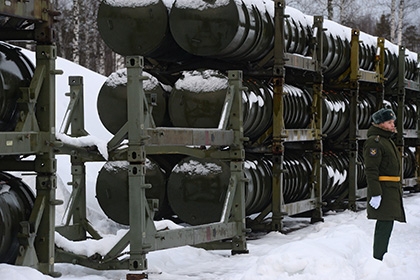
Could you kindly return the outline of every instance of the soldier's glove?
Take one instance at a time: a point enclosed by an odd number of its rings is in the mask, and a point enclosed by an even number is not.
[[[373,196],[369,202],[370,205],[375,209],[376,209],[380,206],[381,200],[381,198],[382,200],[381,195],[377,196]]]

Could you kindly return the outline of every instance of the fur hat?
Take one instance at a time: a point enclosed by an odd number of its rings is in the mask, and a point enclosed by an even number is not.
[[[396,118],[395,114],[392,109],[386,108],[382,108],[376,112],[372,115],[372,119],[375,124],[379,124],[390,120],[395,120]]]

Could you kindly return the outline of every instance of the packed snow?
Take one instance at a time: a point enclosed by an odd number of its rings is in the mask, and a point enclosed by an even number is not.
[[[202,71],[183,71],[183,77],[178,80],[175,84],[175,88],[178,90],[185,90],[197,93],[207,92],[213,92],[225,89],[228,87],[228,79],[217,71],[213,70],[206,70]]]

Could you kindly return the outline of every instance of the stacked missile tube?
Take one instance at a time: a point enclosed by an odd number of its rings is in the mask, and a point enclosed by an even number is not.
[[[4,172],[0,172],[0,251],[0,263],[5,263],[14,264],[19,252],[19,247],[18,234],[21,229],[21,222],[28,220],[32,210],[35,201],[35,197],[30,187],[19,178]]]
[[[13,46],[2,42],[0,42],[0,120],[0,131],[10,131],[14,130],[19,118],[18,104],[18,100],[21,96],[19,87],[28,86],[32,78],[34,70],[34,67],[31,61],[21,52],[19,48]]]
[[[20,223],[28,220],[30,214],[34,204],[35,198],[31,188],[19,178],[5,172],[0,172],[0,263],[8,263],[13,264],[19,252],[18,233],[21,227]],[[20,87],[29,86],[31,80],[34,72],[34,67],[30,60],[17,47],[1,42],[0,43],[0,132],[13,131],[17,124],[19,116],[19,106],[18,102],[21,97]]]
[[[205,158],[185,157],[176,164],[168,174],[162,171],[160,167],[148,160],[146,175],[146,181],[152,184],[151,192],[146,193],[146,197],[159,199],[167,204],[160,203],[160,214],[157,219],[166,218],[175,215],[182,221],[191,225],[205,224],[218,221],[223,209],[224,198],[227,192],[230,173],[229,164],[221,160]],[[99,173],[96,189],[99,203],[107,216],[111,219],[122,224],[128,224],[128,201],[127,162],[110,162],[105,164]],[[271,186],[272,164],[269,158],[255,154],[246,154],[244,174],[247,181],[245,185],[245,206],[247,215],[258,213],[264,209],[271,201]],[[310,193],[310,179],[312,168],[310,154],[304,154],[300,151],[288,150],[285,155],[284,164],[285,174],[284,179],[284,198],[286,203],[295,202],[307,198]],[[347,172],[348,160],[344,153],[339,155],[329,152],[324,155],[325,164],[323,168],[325,186],[323,190],[323,196],[325,200],[333,199],[346,189],[348,182],[348,176]],[[358,185],[361,189],[366,184],[361,165],[359,171]],[[162,160],[170,160],[169,156],[160,158]]]
[[[190,128],[217,128],[228,88],[228,81],[223,71],[234,68],[244,70],[243,85],[247,88],[242,91],[244,136],[249,139],[249,143],[270,143],[270,129],[273,124],[272,115],[273,105],[273,85],[270,78],[252,75],[255,69],[269,70],[273,67],[274,29],[274,1],[240,0],[194,1],[184,0],[156,0],[142,1],[104,0],[100,5],[97,19],[100,34],[108,46],[120,55],[141,55],[158,67],[149,73],[163,71],[161,75],[170,75],[172,80],[170,86],[157,82],[152,74],[149,78],[156,87],[151,90],[145,80],[145,94],[155,93],[162,98],[152,110],[156,125]],[[228,164],[220,160],[185,156],[164,173],[166,198],[174,214],[187,223],[200,224],[214,221],[219,218],[227,185]],[[345,82],[349,80],[351,29],[325,19],[322,33],[323,47],[322,67],[325,82],[340,79]],[[262,211],[271,200],[271,160],[260,154],[253,154],[247,150],[244,173],[248,181],[246,185],[246,215]],[[309,177],[312,171],[312,154],[292,149],[286,149],[283,165],[286,171],[283,178],[285,202],[292,202],[307,198],[310,194]],[[331,142],[343,140],[349,133],[350,99],[343,89],[324,89],[322,134]],[[315,33],[313,17],[306,15],[295,9],[286,6],[285,13],[290,16],[284,18],[284,43],[286,52],[308,57],[314,56],[313,37]],[[311,124],[312,89],[305,84],[285,84],[283,90],[283,116],[286,129],[308,129]],[[127,120],[126,115],[124,83],[115,84],[107,81],[98,96],[98,111],[103,124],[114,135]],[[327,200],[336,198],[347,188],[349,159],[345,153],[329,150],[324,153],[323,198]],[[359,65],[362,70],[375,71],[379,49],[378,38],[360,31],[359,50]],[[384,77],[388,86],[394,85],[398,72],[398,46],[385,40]],[[371,121],[370,116],[376,108],[377,96],[369,92],[361,92],[359,97],[358,116],[358,128],[367,129]],[[406,50],[404,59],[407,79],[417,80],[418,55]],[[418,108],[408,103],[405,107],[404,128],[414,128],[412,117]],[[358,187],[364,187],[363,164],[358,164]],[[100,194],[107,192],[98,181],[97,189]],[[162,155],[160,163],[170,159],[172,155]],[[109,116],[110,100],[115,113]],[[122,114],[117,113],[116,106],[120,106]],[[117,74],[121,77],[125,76],[123,70]],[[407,164],[407,169],[411,170],[413,165]],[[394,101],[384,101],[394,106]],[[358,162],[364,162],[358,154]],[[112,204],[112,199],[103,204]]]
[[[209,60],[213,59],[227,64],[226,69],[233,65],[242,65],[245,61],[244,73],[249,66],[270,55],[273,47],[273,26],[274,8],[271,1],[261,1],[217,0],[210,3],[202,1],[140,1],[106,0],[101,3],[98,18],[98,25],[105,42],[115,51],[123,55],[141,55],[159,62],[175,62],[182,67],[192,61],[203,61],[202,68],[211,70],[189,70],[178,73],[174,83],[167,85],[148,73],[144,73],[148,78],[143,84],[146,93],[157,98],[151,112],[156,126],[203,127],[217,127],[228,84],[223,72],[205,67]],[[225,182],[223,173],[229,173],[227,162],[171,155],[148,158],[147,179],[154,187],[147,193],[148,197],[159,199],[159,207],[155,213],[157,219],[174,214],[188,223],[195,224],[213,221],[219,217],[216,211],[221,211],[221,198],[226,190],[226,185],[213,182]],[[21,96],[19,88],[28,86],[34,73],[34,65],[15,47],[0,43],[0,131],[14,131],[19,116],[18,101]],[[8,225],[0,234],[0,262],[13,262],[17,254],[16,234],[20,221],[27,220],[34,202],[34,197],[29,187],[20,180],[2,172],[0,180],[0,214],[1,224]],[[246,75],[243,82],[246,87],[242,92],[244,128],[244,134],[252,142],[263,136],[272,125],[273,86],[270,80]],[[262,155],[247,153],[245,162],[246,192],[246,210],[247,216],[263,210],[271,200],[271,159]],[[122,224],[127,224],[127,209],[118,213],[125,197],[123,193],[113,187],[126,185],[126,162],[107,162],[99,174],[97,184],[97,197],[106,214],[112,219]],[[110,76],[98,96],[98,112],[105,127],[115,135],[126,121],[126,75],[123,69]],[[324,44],[325,79],[341,76],[347,69],[350,55],[349,41],[350,29],[325,19]],[[309,192],[309,179],[312,169],[311,155],[298,150],[287,149],[284,160],[284,197],[287,203],[307,198]],[[310,87],[286,84],[284,88],[284,118],[286,128],[307,128],[311,120],[312,93]],[[312,17],[305,15],[294,9],[287,7],[285,12],[291,16],[285,19],[285,51],[304,56],[312,56],[311,36],[314,32]],[[348,106],[349,100],[345,93],[335,90],[326,92],[323,101],[323,133],[328,138],[341,137],[347,133]],[[329,151],[324,153],[324,199],[333,199],[346,188],[348,159],[344,153]],[[360,53],[360,68],[372,71],[377,51],[377,38],[361,32],[359,47]],[[358,124],[361,129],[367,128],[376,103],[376,97],[368,93],[359,95]],[[390,84],[397,74],[398,47],[386,41],[385,58],[385,76]],[[405,79],[417,80],[418,56],[406,49],[405,62]],[[410,129],[415,128],[416,104],[407,102],[404,106],[404,128]],[[413,149],[405,149],[404,177],[412,177],[416,168],[416,160]],[[363,164],[358,167],[358,187],[364,187]],[[211,175],[186,171],[187,167],[211,171]],[[185,206],[196,208],[201,203],[210,211],[189,211]],[[397,111],[397,103],[391,100],[384,102]],[[264,67],[270,68],[273,60],[268,60]],[[191,79],[197,79],[196,88],[192,87]],[[217,214],[209,216],[201,214],[213,211]],[[208,177],[215,179],[208,185]],[[201,182],[197,187],[192,182]]]
[[[127,95],[126,91],[127,81],[127,72],[125,68],[112,73],[107,79],[101,88],[97,100],[97,108],[100,120],[104,126],[110,133],[115,134],[118,132],[127,121]],[[144,71],[144,75],[147,79],[143,83],[143,88],[146,94],[153,96],[153,104],[159,104],[159,106],[151,106],[152,114],[156,126],[164,126],[170,124],[167,114],[167,100],[171,87],[159,82],[157,78]]]
[[[242,90],[244,135],[249,139],[249,144],[255,143],[262,137],[270,138],[269,131],[272,126],[273,94],[273,82],[267,77],[247,75],[248,70],[262,69],[269,70],[273,67],[274,27],[274,2],[261,0],[216,0],[212,1],[166,0],[131,1],[127,0],[104,0],[100,5],[97,22],[101,36],[108,46],[121,55],[141,55],[165,69],[163,75],[170,75],[169,84],[160,81],[157,76],[144,72],[148,79],[143,82],[145,93],[149,96],[153,119],[156,126],[167,126],[217,129],[228,85],[224,70],[239,67],[245,73],[243,83],[246,88]],[[228,162],[219,159],[170,154],[172,155],[147,155],[146,180],[153,187],[146,192],[146,197],[160,200],[154,217],[158,219],[175,216],[186,223],[193,225],[213,222],[220,218],[230,172]],[[28,221],[35,199],[31,189],[22,180],[4,172],[0,173],[0,262],[15,263],[19,245],[17,237],[22,221]],[[0,131],[14,131],[20,118],[21,87],[28,87],[34,74],[34,66],[17,48],[0,42]],[[108,217],[121,224],[128,224],[128,202],[127,161],[110,161],[105,164],[99,173],[96,188],[98,202]],[[251,215],[263,211],[272,200],[272,160],[267,154],[247,152],[244,163],[246,215]],[[324,19],[322,64],[325,82],[339,78],[346,82],[350,59],[350,28]],[[312,154],[306,150],[286,145],[283,162],[284,174],[283,178],[284,202],[289,203],[308,198],[312,190],[310,184],[313,166]],[[103,124],[113,134],[118,133],[127,120],[126,71],[120,69],[105,82],[98,96],[98,113]],[[322,132],[326,139],[341,140],[348,134],[349,104],[350,100],[345,91],[325,89],[323,101]],[[316,33],[313,27],[313,17],[286,6],[286,14],[291,16],[284,19],[285,52],[302,56],[313,57],[312,35]],[[302,84],[284,84],[284,120],[286,129],[307,129],[311,123],[312,89]],[[350,161],[346,152],[324,149],[322,170],[323,180],[322,196],[324,200],[333,200],[348,188],[349,176],[347,172]],[[360,69],[374,72],[378,49],[377,38],[360,31],[359,52]],[[398,74],[399,47],[385,40],[384,74],[386,87],[395,87]],[[377,97],[369,92],[361,92],[358,101],[358,127],[365,130],[370,124],[370,117],[377,105]],[[405,80],[418,81],[418,55],[405,49]],[[408,101],[404,106],[403,129],[414,129],[417,125],[417,104]],[[413,149],[406,147],[404,151],[404,178],[413,177],[418,166]],[[366,186],[361,155],[357,155],[357,187],[362,188]],[[397,110],[398,102],[385,99],[384,103]],[[201,64],[201,69],[187,69],[194,64]],[[225,66],[219,70],[214,65]],[[174,64],[176,71],[170,72]]]
[[[273,10],[271,6],[238,1],[215,1],[213,5],[207,3],[202,7],[192,7],[187,1],[174,1],[169,8],[160,1],[143,1],[123,7],[113,5],[109,3],[124,3],[124,1],[104,1],[97,21],[104,39],[115,51],[125,55],[137,54],[163,61],[173,60],[180,62],[208,57],[229,62],[242,61],[258,61],[269,53],[272,47],[273,23]],[[226,77],[216,70],[196,70],[182,72],[177,81],[169,86],[159,82],[151,75],[144,73],[150,78],[144,82],[145,93],[156,95],[156,105],[152,110],[154,120],[157,126],[173,125],[179,127],[217,127],[228,85]],[[29,83],[34,69],[29,60],[13,47],[1,44],[1,61],[2,95],[1,130],[12,130],[16,124],[18,88]],[[249,76],[243,80],[247,89],[242,91],[243,103],[244,135],[253,141],[261,137],[272,124],[273,86],[270,81]],[[126,121],[125,71],[114,72],[104,85],[98,97],[98,110],[102,123],[114,135]],[[249,154],[247,158],[245,172],[247,179],[247,215],[262,210],[270,200],[270,181],[265,177],[270,177],[270,160]],[[338,76],[348,67],[349,43],[349,30],[339,25],[326,21],[327,25],[324,35],[325,56],[324,61],[326,76]],[[304,86],[286,84],[284,88],[284,118],[286,128],[307,128],[310,122],[310,110],[312,99],[311,89]],[[332,139],[347,134],[348,98],[342,92],[328,92],[323,102],[323,133]],[[285,22],[286,51],[306,56],[311,54],[310,38],[312,33],[312,18],[289,7],[286,12],[292,15]],[[183,188],[174,182],[172,168],[176,169],[175,163],[168,164],[164,161],[173,161],[162,156],[158,164],[150,164],[155,168],[148,170],[149,178],[158,189],[152,196],[171,205],[178,213],[174,213],[182,218],[184,210],[177,209],[177,204],[186,204],[182,199],[174,195],[173,189]],[[305,198],[308,193],[307,181],[297,181],[297,178],[306,178],[312,168],[308,157],[293,158],[288,152],[284,164],[289,171],[284,174],[285,200],[290,202]],[[98,199],[101,205],[118,205],[119,195],[103,182],[107,182],[109,177],[118,181],[126,172],[123,166],[117,164],[110,168],[108,163],[99,174],[97,188]],[[372,60],[377,51],[375,38],[362,33],[360,64],[363,69],[371,70],[373,66]],[[359,117],[359,128],[368,128],[370,117],[376,101],[370,94],[360,96]],[[343,166],[349,163],[341,155],[338,159],[330,154],[325,156],[325,160],[331,168],[327,168],[325,174],[337,170],[344,174]],[[392,45],[387,45],[386,70],[390,79],[396,72],[396,54]],[[333,197],[340,193],[346,179],[339,180],[340,188],[326,176],[325,198]],[[414,104],[406,104],[404,128],[412,128],[416,124],[412,121],[417,109]],[[416,61],[408,51],[406,59],[406,78],[414,79]],[[116,210],[105,207],[107,215],[121,223],[126,223],[126,213],[115,217]],[[216,34],[221,40],[215,44],[205,40],[206,34]],[[189,223],[205,222],[207,217],[186,217]],[[221,18],[229,18],[214,24],[211,12],[216,10]],[[157,218],[170,212],[161,203],[157,212]],[[159,164],[170,166],[163,171]],[[395,102],[389,101],[390,105],[396,108]],[[187,23],[190,28],[179,28]],[[200,31],[191,35],[184,32],[195,32]],[[232,19],[238,24],[232,26]],[[194,84],[191,79],[199,79]],[[220,35],[217,30],[225,32]],[[157,20],[156,24],[149,20]],[[409,159],[412,152],[408,151]]]
[[[232,64],[241,62],[247,64],[258,63],[274,49],[274,5],[273,1],[249,0],[245,1],[237,0],[193,1],[185,0],[165,1],[157,0],[133,2],[127,1],[106,0],[101,3],[98,14],[98,25],[100,33],[106,44],[116,52],[125,55],[140,55],[160,61],[175,61],[180,64],[207,58],[226,61]],[[329,79],[337,78],[348,69],[350,61],[350,51],[351,29],[329,20],[324,20],[323,43],[323,56],[324,78]],[[313,56],[312,37],[314,33],[313,26],[313,17],[306,15],[291,7],[286,7],[285,13],[291,17],[285,17],[285,52],[307,56]],[[360,31],[359,56],[360,69],[374,71],[378,50],[377,38]],[[398,72],[398,47],[385,39],[385,77],[387,82],[393,82]],[[414,81],[417,77],[418,58],[416,53],[406,50],[405,63],[405,78]],[[265,66],[270,68],[273,62],[272,58]]]
[[[104,164],[98,174],[96,185],[96,197],[100,206],[109,218],[123,225],[129,225],[129,213],[128,180],[128,161],[109,161]],[[158,220],[172,213],[168,205],[166,190],[167,171],[158,164],[159,159],[148,157],[146,160],[146,183],[151,184],[152,188],[146,190],[146,197],[149,198],[158,199],[159,202],[158,207],[155,212],[154,218]]]
[[[216,221],[220,216],[223,205],[223,198],[227,190],[230,172],[228,164],[220,160],[204,158],[184,157],[173,163],[164,172],[147,169],[146,180],[152,183],[155,194],[148,197],[166,201],[171,207],[163,212],[175,215],[184,222],[195,225]],[[145,81],[145,93],[160,93],[164,101],[157,103],[153,110],[169,117],[166,121],[176,127],[209,128],[216,128],[219,123],[224,101],[228,90],[228,79],[219,70],[184,71],[172,86],[162,84],[151,74],[144,74],[150,78]],[[252,140],[258,139],[272,126],[273,86],[270,82],[250,77],[244,77],[243,84],[247,87],[242,90],[244,135]],[[246,214],[250,215],[261,211],[271,202],[271,188],[272,164],[269,158],[257,154],[247,153],[245,162],[246,192]],[[127,188],[127,170],[116,163],[110,166],[108,162],[100,172],[97,182],[97,198],[109,217],[123,224],[127,223],[128,213],[112,205],[118,205],[118,201],[128,200],[127,192],[118,192],[120,186]],[[309,180],[312,170],[311,154],[287,148],[284,160],[284,198],[287,203],[307,198],[310,193]],[[286,128],[307,128],[310,122],[310,108],[312,101],[311,89],[285,84],[284,89],[284,118]],[[349,101],[344,93],[329,91],[323,101],[323,133],[328,137],[334,138],[348,134]],[[329,151],[324,153],[324,180],[323,199],[332,200],[348,189],[348,169],[349,161],[347,153]],[[106,106],[99,106],[99,103],[108,104],[112,101],[113,112],[126,111],[126,81],[124,69],[110,75],[101,88],[98,98],[98,112],[106,127],[111,127],[103,121],[113,119],[108,116],[104,118],[109,112]],[[361,94],[358,121],[360,128],[367,128],[371,123],[370,117],[375,107],[375,96]],[[362,163],[358,167],[357,186],[362,189],[365,185]],[[120,124],[110,131],[114,133],[120,129],[127,117],[114,114],[113,121]],[[415,113],[415,108],[407,105],[407,126],[412,125],[410,116]],[[160,155],[160,163],[170,160],[174,155]],[[405,169],[412,174],[413,163],[407,163]],[[411,151],[407,151],[408,157],[414,160]],[[362,158],[358,154],[358,162],[363,162]],[[159,163],[154,162],[154,167],[158,168]],[[163,98],[167,93],[170,98]],[[390,106],[392,102],[386,101]]]
[[[184,71],[172,87],[158,81],[156,77],[148,73],[144,72],[149,79],[144,81],[144,89],[147,94],[155,94],[158,106],[153,106],[152,113],[157,126],[162,126],[170,124],[176,127],[209,128],[216,128],[219,123],[224,101],[228,88],[228,78],[218,70],[204,70]],[[245,77],[243,83],[246,89],[242,91],[244,135],[252,140],[258,139],[272,125],[273,91],[273,84],[268,80],[263,80],[252,77]],[[97,108],[101,121],[108,130],[115,135],[127,120],[126,97],[126,69],[121,69],[111,74],[103,85],[98,95]],[[286,129],[307,128],[310,122],[310,108],[312,104],[312,89],[305,86],[295,86],[284,84],[284,117]],[[344,92],[329,90],[323,100],[323,133],[329,138],[334,138],[340,135],[348,135],[349,99]],[[373,94],[361,94],[358,109],[358,125],[360,129],[367,129],[371,122],[370,117],[375,110],[376,98]],[[413,129],[415,125],[416,105],[408,102],[404,107],[404,129]],[[397,110],[397,102],[384,100],[384,104]]]

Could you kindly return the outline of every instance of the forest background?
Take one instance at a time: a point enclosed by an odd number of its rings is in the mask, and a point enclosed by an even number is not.
[[[420,53],[420,5],[418,0],[295,0],[286,0],[286,5],[295,8],[308,15],[317,16],[322,16],[348,27],[356,29],[374,36],[383,37],[395,44],[403,46],[412,51]],[[107,76],[119,69],[124,67],[124,58],[110,50],[100,37],[96,22],[98,8],[101,0],[54,0],[56,9],[61,12],[55,27],[56,41],[58,56],[67,59],[98,73]]]

